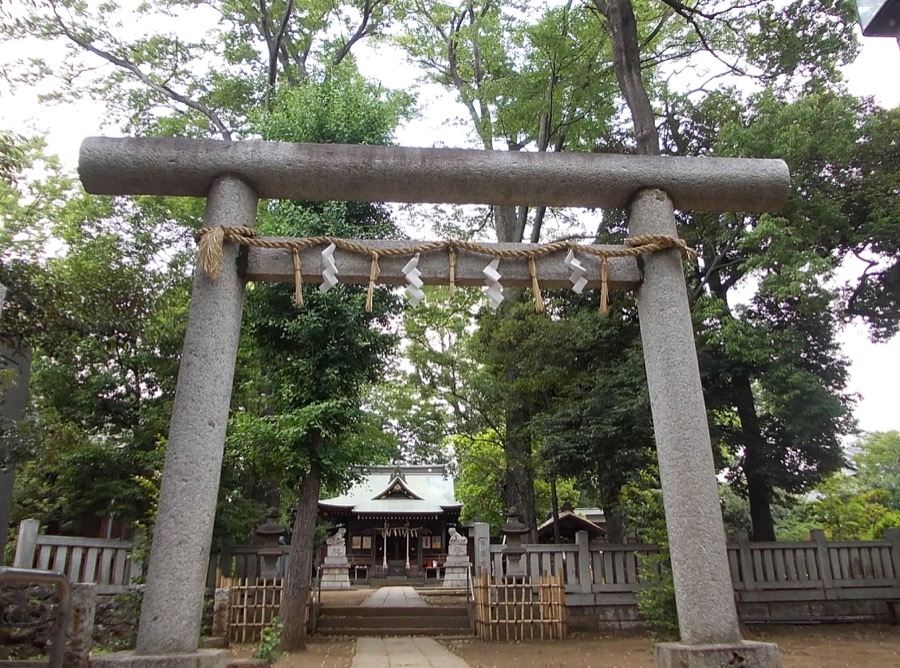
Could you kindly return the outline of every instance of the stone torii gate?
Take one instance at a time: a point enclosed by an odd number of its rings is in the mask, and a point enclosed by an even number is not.
[[[788,196],[790,175],[783,161],[767,160],[529,153],[467,150],[147,138],[129,139],[87,138],[81,148],[79,174],[87,193],[114,195],[157,195],[207,197],[203,228],[255,226],[259,198],[627,208],[630,234],[677,237],[674,209],[759,212],[778,210]],[[201,611],[246,282],[254,280],[294,281],[295,273],[290,252],[225,244],[222,269],[216,279],[196,270],[170,429],[155,529],[135,653],[95,658],[96,665],[164,666],[174,668],[225,665],[222,652],[198,650]],[[657,666],[779,666],[776,645],[742,641],[732,588],[711,447],[680,254],[674,249],[645,255],[641,266],[635,258],[615,258],[608,263],[608,287],[636,289],[681,631],[681,642],[655,646]],[[336,251],[341,282],[370,282],[370,267],[365,257]],[[535,266],[543,287],[568,286],[561,254],[539,257]],[[460,253],[455,278],[458,284],[483,284],[484,258]],[[425,284],[448,284],[447,256],[425,256],[419,266]],[[305,280],[321,281],[322,255],[312,247],[301,252]],[[379,282],[404,284],[403,259],[384,258]],[[531,277],[522,267],[504,269],[503,284],[531,286]],[[589,288],[598,286],[598,261],[587,257]]]

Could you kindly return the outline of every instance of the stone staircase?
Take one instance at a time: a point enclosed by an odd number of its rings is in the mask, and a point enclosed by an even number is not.
[[[386,607],[348,607],[324,606],[320,609],[315,631],[316,635],[333,636],[457,636],[474,634],[469,608],[465,605],[390,608]]]

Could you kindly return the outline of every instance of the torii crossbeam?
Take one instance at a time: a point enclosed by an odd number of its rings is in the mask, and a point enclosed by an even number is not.
[[[82,146],[78,172],[88,193],[115,195],[174,195],[208,197],[203,228],[255,226],[259,198],[629,208],[629,234],[677,236],[673,209],[758,212],[777,210],[787,198],[790,185],[787,165],[777,160],[654,157],[564,153],[558,154],[441,149],[146,138],[130,139],[88,138]],[[141,666],[221,666],[223,656],[198,650],[200,619],[246,280],[293,280],[290,254],[252,248],[244,268],[237,246],[226,244],[221,272],[215,279],[196,271],[171,424],[136,651],[126,663]],[[655,646],[658,666],[780,665],[776,645],[742,641],[735,606],[707,422],[681,260],[676,249],[646,255],[641,276],[633,258],[610,262],[610,287],[637,287],[637,298],[681,630],[681,643]],[[347,273],[364,282],[371,274],[365,257],[343,258]],[[446,283],[447,263],[422,264],[425,282]],[[311,255],[305,260],[304,280],[320,280],[321,265]],[[549,265],[537,268],[544,286],[561,279]],[[380,278],[400,280],[387,262]],[[103,665],[120,665],[127,660],[118,658]]]

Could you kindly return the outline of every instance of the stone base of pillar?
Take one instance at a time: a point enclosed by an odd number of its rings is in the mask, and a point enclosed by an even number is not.
[[[696,645],[686,645],[678,643],[661,643],[654,645],[655,660],[657,668],[720,668],[724,666],[740,666],[744,668],[780,668],[782,664],[777,644],[748,641],[732,644]]]
[[[320,588],[323,590],[335,590],[350,589],[349,568],[348,564],[342,565],[326,565],[322,566]]]
[[[225,668],[227,664],[227,651],[219,650],[199,650],[193,653],[162,655],[138,655],[131,652],[124,652],[91,657],[90,662],[91,668]]]
[[[468,584],[468,566],[456,566],[446,565],[444,572],[443,587],[448,588],[467,588]]]

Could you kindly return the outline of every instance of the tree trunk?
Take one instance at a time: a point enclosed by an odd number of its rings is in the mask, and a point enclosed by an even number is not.
[[[559,511],[557,488],[557,479],[555,475],[551,479],[551,500],[553,524],[553,543],[557,545],[560,544]]]
[[[660,155],[660,149],[658,133],[655,122],[655,116],[641,76],[640,53],[636,19],[631,0],[594,0],[595,7],[606,17],[606,27],[612,41],[613,63],[618,84],[628,106],[633,121],[636,144],[636,153],[644,155]]]
[[[534,490],[534,476],[531,439],[527,429],[531,414],[526,398],[510,389],[505,417],[506,501],[508,507],[515,506],[521,515],[524,523],[531,531],[530,542],[536,542],[536,504]],[[516,206],[494,208],[495,228],[498,242],[521,243],[524,233],[524,226]],[[517,347],[513,345],[505,349],[506,361],[505,378],[509,388],[515,388],[518,380],[518,369],[516,363]],[[501,307],[506,317],[512,317],[510,308],[524,300],[524,290],[520,288],[506,288],[504,301]]]
[[[765,462],[767,445],[763,439],[755,404],[751,383],[748,376],[742,374],[734,376],[733,383],[735,404],[741,424],[742,443],[744,448],[743,469],[746,478],[752,525],[751,536],[754,541],[775,541],[774,521],[771,512],[772,488],[765,470]]]
[[[319,460],[314,456],[311,461],[310,468],[301,485],[299,503],[293,527],[293,535],[286,567],[286,573],[279,614],[283,629],[279,647],[283,651],[298,651],[306,649],[306,613],[310,598],[312,568],[317,507],[321,485],[321,468]],[[316,452],[321,445],[322,437],[317,431],[313,437],[315,442],[312,451]]]

